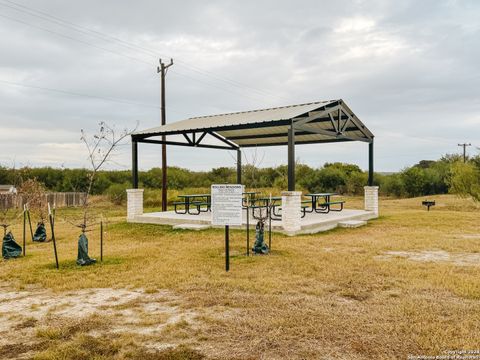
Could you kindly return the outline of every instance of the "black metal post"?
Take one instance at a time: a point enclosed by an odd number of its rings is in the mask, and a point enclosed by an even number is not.
[[[29,226],[31,235],[32,243],[34,238],[33,230],[31,222],[31,219],[29,209],[27,209],[27,219],[29,223]]]
[[[225,228],[225,256],[226,260],[225,267],[227,273],[229,270],[230,264],[229,253],[229,225],[226,225]]]
[[[54,250],[56,264],[56,268],[59,269],[59,265],[57,252],[55,235],[54,231],[54,227],[52,215],[50,214],[49,216],[51,229],[52,231],[52,239]]]
[[[138,142],[132,139],[132,185],[134,189],[138,189]]]
[[[100,261],[103,261],[103,221],[101,221],[100,226]]]
[[[26,254],[26,211],[24,208],[23,217],[23,256],[27,255]]]
[[[294,191],[295,189],[295,140],[294,138],[295,136],[293,124],[292,122],[288,130],[288,191]]]
[[[247,209],[246,207],[247,221],[246,225],[247,233],[247,256],[249,256],[249,240],[250,236],[249,229],[249,206],[248,197],[247,200]]]
[[[272,232],[271,234],[272,226],[271,227],[272,223],[271,211],[273,211],[273,210],[272,206],[270,209],[269,218],[269,251],[271,251],[271,244]]]
[[[369,160],[368,179],[368,186],[373,186],[374,166],[374,145],[373,138],[372,140],[369,144]]]
[[[241,152],[240,148],[238,149],[237,150],[237,184],[241,184],[242,179],[241,178]]]

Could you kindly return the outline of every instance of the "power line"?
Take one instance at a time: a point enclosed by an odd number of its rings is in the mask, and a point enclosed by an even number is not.
[[[132,60],[141,62],[148,65],[152,65],[149,62],[121,53],[108,49],[101,47],[86,41],[82,40],[60,33],[54,31],[40,26],[34,25],[25,21],[4,15],[0,13],[0,17],[16,22],[24,24],[30,27],[34,28],[54,34],[58,36],[90,46],[105,51],[118,55],[123,56]]]
[[[130,49],[140,49],[146,54],[153,57],[158,57],[158,52],[157,51],[147,48],[101,32],[84,27],[50,14],[46,12],[23,5],[10,0],[4,0],[3,1],[15,5],[13,6],[3,3],[2,5],[21,12],[55,23],[58,25],[67,27],[81,33],[99,38],[105,41],[113,40]],[[236,87],[247,88],[254,91],[258,94],[264,96],[273,96],[279,99],[285,99],[276,94],[268,92],[234,80],[220,77],[213,73],[182,61],[178,59],[178,62],[188,69],[207,77],[211,77],[215,79]],[[24,9],[16,8],[20,7]]]
[[[104,100],[131,105],[145,107],[154,108],[159,109],[160,107],[156,105],[141,103],[134,102],[124,99],[94,95],[87,94],[74,92],[67,90],[52,88],[43,87],[32,85],[28,85],[9,81],[0,79],[1,83],[13,86],[42,90],[52,92],[73,96],[91,98]]]
[[[131,60],[139,62],[143,64],[151,65],[151,63],[138,58],[133,57],[128,55],[102,47],[96,45],[86,41],[82,40],[66,35],[57,32],[40,26],[34,25],[19,19],[14,18],[4,15],[0,14],[0,17],[2,17],[12,21],[24,24],[30,27],[42,30],[70,40],[78,42],[83,44],[89,46],[117,55],[125,57]],[[241,96],[253,100],[257,100],[257,99],[248,95],[230,90],[230,89],[211,83],[207,81],[195,78],[177,71],[176,75],[182,76],[189,79],[226,91],[238,96]]]

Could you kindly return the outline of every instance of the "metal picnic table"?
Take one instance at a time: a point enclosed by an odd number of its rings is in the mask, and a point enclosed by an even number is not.
[[[210,210],[211,202],[211,194],[188,194],[184,195],[178,195],[178,197],[183,199],[183,202],[174,202],[174,209],[175,213],[179,214],[183,214],[198,215],[202,212],[206,212]],[[184,207],[184,211],[178,211],[177,206],[182,204]],[[193,213],[190,210],[191,206],[195,206],[197,212]],[[202,206],[206,206],[205,210],[202,210]],[[201,200],[195,200],[199,198]]]
[[[274,220],[281,220],[281,214],[277,213],[276,209],[280,207],[282,198],[281,196],[269,196],[271,197],[266,197],[258,198],[254,199],[251,206],[252,210],[252,215],[255,219],[259,220],[259,218],[255,216],[255,214],[254,210],[257,209],[265,208],[268,212],[271,207],[271,219]],[[258,204],[259,201],[262,204]]]
[[[203,212],[210,211],[211,207],[211,194],[186,194],[177,196],[183,200],[179,202],[174,202],[175,209],[174,209],[177,214],[184,214],[197,215]],[[253,204],[255,200],[255,195],[260,193],[253,191],[241,193],[246,196],[243,201],[244,208],[246,208],[248,203]],[[177,206],[184,206],[184,210],[178,210]],[[196,208],[195,212],[190,211],[192,207]],[[206,206],[204,210],[202,210],[202,206]]]
[[[247,208],[248,209],[249,204],[252,204],[255,200],[256,195],[259,194],[260,194],[260,192],[252,191],[246,191],[248,192],[243,192],[242,195],[246,195],[243,199],[243,208]]]
[[[306,201],[302,201],[302,204],[310,204],[310,209],[307,207],[302,205],[302,210],[303,214],[308,213],[327,213],[331,211],[343,211],[343,205],[345,201],[331,201],[331,197],[339,194],[335,193],[311,193],[309,194],[305,194],[306,197],[310,197],[311,199]],[[340,205],[340,209],[332,209],[330,205]],[[323,198],[323,202],[318,202]]]

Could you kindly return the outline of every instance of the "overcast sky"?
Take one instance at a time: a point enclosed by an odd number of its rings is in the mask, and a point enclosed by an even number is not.
[[[176,62],[167,75],[167,122],[174,122],[188,117],[342,98],[376,136],[376,171],[396,171],[424,159],[436,159],[446,153],[459,152],[458,142],[471,142],[469,153],[476,154],[480,140],[480,1],[405,0],[401,1],[300,1],[258,0],[227,1],[104,1],[0,0],[0,165],[78,167],[87,165],[87,153],[80,141],[80,128],[92,134],[101,120],[121,128],[133,128],[138,120],[140,129],[159,125],[159,77],[156,72],[159,56]],[[330,160],[354,163],[366,169],[368,153],[364,142],[297,146],[298,160],[316,167]],[[233,165],[233,155],[226,151],[172,147],[169,152],[169,164],[199,170]],[[141,170],[160,165],[160,146],[143,144],[139,149]],[[263,158],[262,166],[286,164],[287,147],[259,149],[257,156]],[[130,145],[119,148],[112,167],[130,169]]]

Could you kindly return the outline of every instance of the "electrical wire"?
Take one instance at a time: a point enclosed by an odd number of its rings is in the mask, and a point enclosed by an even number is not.
[[[80,33],[99,38],[105,41],[112,41],[112,40],[129,49],[139,50],[148,55],[156,58],[158,53],[157,51],[147,48],[101,32],[84,27],[50,14],[46,12],[23,5],[10,0],[4,0],[0,5],[28,14],[28,15],[37,17],[71,29]],[[212,78],[230,85],[251,90],[262,96],[273,96],[279,99],[284,98],[277,95],[227,78],[223,78],[211,72],[189,64],[176,58],[176,62],[181,64],[186,68],[201,75]],[[15,6],[12,6],[4,3],[6,2]]]
[[[79,93],[61,89],[55,88],[44,87],[32,85],[28,85],[9,81],[0,79],[0,83],[15,86],[35,89],[53,92],[73,96],[84,97],[105,100],[124,104],[145,107],[160,109],[161,108],[157,105],[133,102],[129,100],[118,98],[109,97]]]
[[[117,55],[125,57],[131,60],[139,62],[144,64],[151,65],[151,63],[138,58],[133,57],[128,55],[102,47],[98,46],[87,41],[81,40],[43,27],[25,22],[25,21],[1,14],[0,13],[0,17],[16,22],[21,23],[33,28],[48,32],[67,39],[81,43],[85,45],[89,46]],[[186,78],[192,80],[226,91],[238,96],[242,96],[251,100],[257,100],[257,98],[252,97],[248,95],[234,91],[230,89],[223,87],[207,81],[195,78],[183,73],[176,71],[175,74]]]

